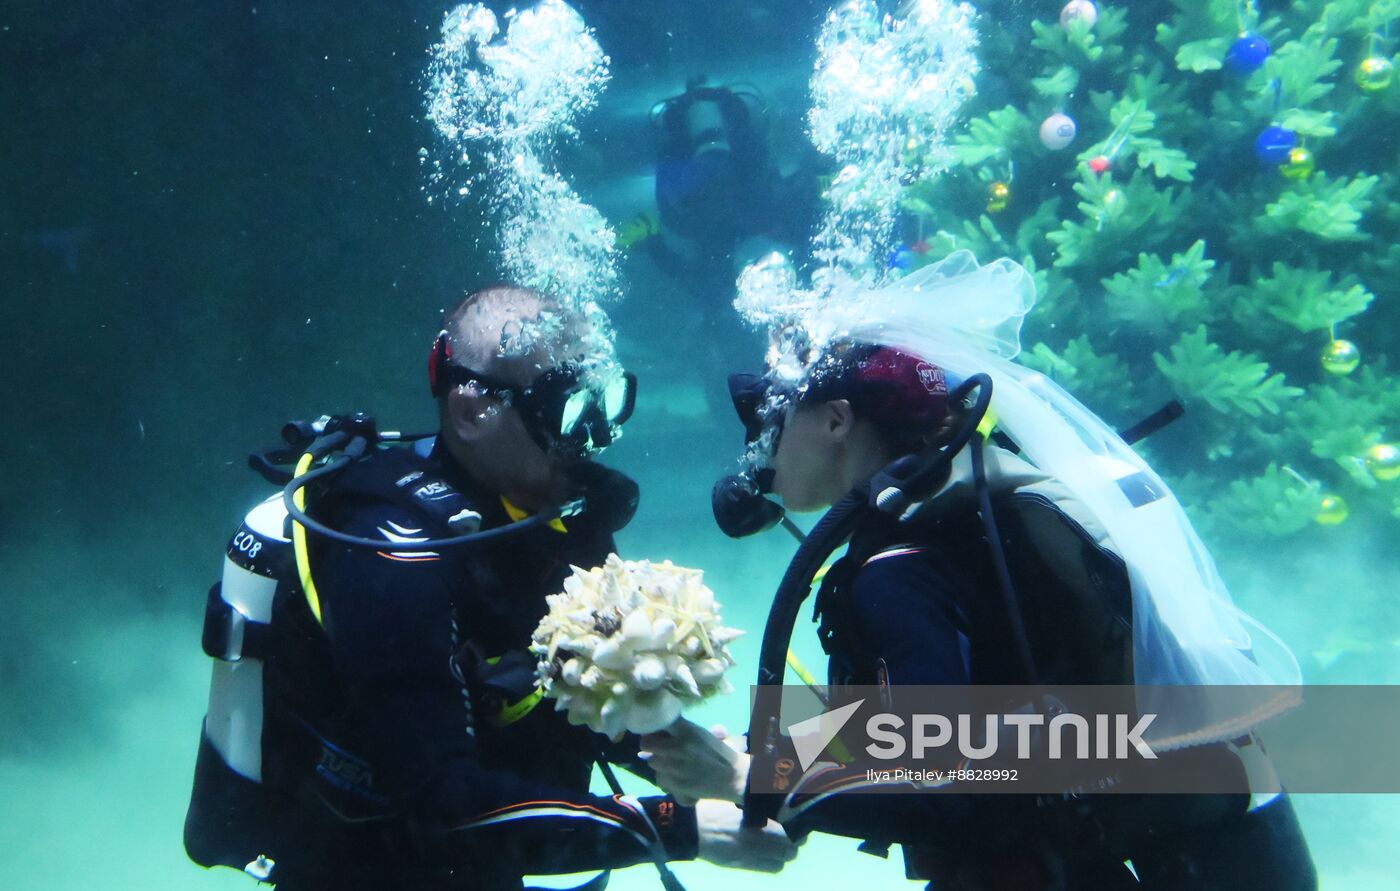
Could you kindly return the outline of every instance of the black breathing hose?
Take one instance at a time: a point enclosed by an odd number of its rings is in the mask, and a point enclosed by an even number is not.
[[[336,473],[363,455],[369,444],[363,437],[349,438],[344,432],[338,432],[318,439],[307,451],[315,460],[345,445],[344,451],[325,465],[293,477],[284,487],[282,500],[290,516],[310,532],[345,545],[383,551],[386,541],[353,536],[331,528],[312,518],[296,504],[294,495],[301,489],[321,478]],[[458,546],[484,544],[496,539],[545,525],[558,518],[576,514],[583,509],[583,500],[577,500],[553,509],[544,511],[505,525],[452,537],[414,542],[394,542],[393,549],[397,552],[418,552]]]
[[[812,580],[832,551],[850,536],[858,522],[869,509],[869,481],[859,484],[825,514],[800,545],[779,586],[765,628],[760,650],[759,686],[748,737],[752,759],[751,771],[771,771],[773,749],[779,729],[776,724],[782,690],[781,685],[788,648],[799,612],[810,591]],[[744,792],[744,825],[761,827],[777,812],[782,795],[754,793],[752,780]]]
[[[686,891],[683,885],[669,868],[665,855],[664,847],[659,841],[649,847],[658,876],[665,891]],[[609,787],[615,796],[620,797],[624,795],[624,791],[609,763],[606,752],[600,752],[595,761]],[[606,887],[606,880],[602,886]]]
[[[849,537],[868,504],[868,482],[862,482],[856,486],[839,502],[830,509],[807,535],[790,564],[779,586],[763,637],[760,650],[760,684],[781,684],[787,651],[798,614],[810,591],[812,580],[834,548]]]
[[[984,466],[983,439],[979,434],[971,442],[971,458],[979,505],[979,511],[995,569],[1004,609],[1015,644],[1023,672],[1024,682],[1028,684],[1039,684],[1039,676],[1026,632],[1022,615],[1009,570],[998,528],[995,521]]]

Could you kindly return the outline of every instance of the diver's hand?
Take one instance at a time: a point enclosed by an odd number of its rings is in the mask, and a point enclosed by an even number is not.
[[[641,742],[641,756],[655,771],[658,785],[683,804],[693,804],[700,799],[715,799],[737,803],[742,801],[749,770],[750,756],[738,750],[739,740],[729,741],[725,729],[718,726],[708,731],[685,718],[680,718],[665,731],[643,736]]]
[[[785,864],[796,857],[797,847],[788,838],[780,825],[770,819],[764,827],[745,828],[741,824],[743,812],[729,802],[707,799],[702,799],[695,804],[699,840],[698,857],[719,866],[770,873],[778,873]]]

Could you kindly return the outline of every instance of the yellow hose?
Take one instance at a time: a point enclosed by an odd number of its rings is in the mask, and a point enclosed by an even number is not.
[[[801,681],[810,687],[818,686],[816,679],[798,658],[793,650],[789,647],[786,657],[787,665]],[[821,568],[813,577],[812,584],[818,584],[823,580],[834,564],[830,562]]]
[[[309,608],[318,624],[323,624],[320,601],[310,570],[306,528],[299,522],[292,520],[292,534],[294,554],[299,581]],[[295,470],[295,477],[299,478],[310,468],[313,459],[309,451],[300,458]],[[299,510],[305,511],[305,487],[298,487],[293,494],[293,502]]]
[[[800,661],[792,649],[788,649],[786,659],[788,665],[793,671],[796,676],[804,683],[810,687],[817,687],[817,682],[815,678]]]

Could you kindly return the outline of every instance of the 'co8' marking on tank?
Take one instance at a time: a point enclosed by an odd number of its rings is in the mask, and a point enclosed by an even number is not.
[[[242,531],[234,536],[232,543],[237,550],[244,554],[250,559],[255,559],[262,548],[262,543],[252,532],[246,531]]]

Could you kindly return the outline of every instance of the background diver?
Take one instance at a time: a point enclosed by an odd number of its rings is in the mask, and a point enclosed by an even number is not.
[[[767,108],[756,90],[744,86],[710,86],[697,78],[681,94],[656,104],[650,113],[651,127],[656,146],[655,213],[643,213],[620,229],[619,240],[622,247],[644,251],[669,276],[682,283],[710,317],[733,300],[735,278],[745,264],[775,249],[804,264],[819,213],[822,179],[829,162],[806,146],[804,154],[784,173],[772,151]]]

